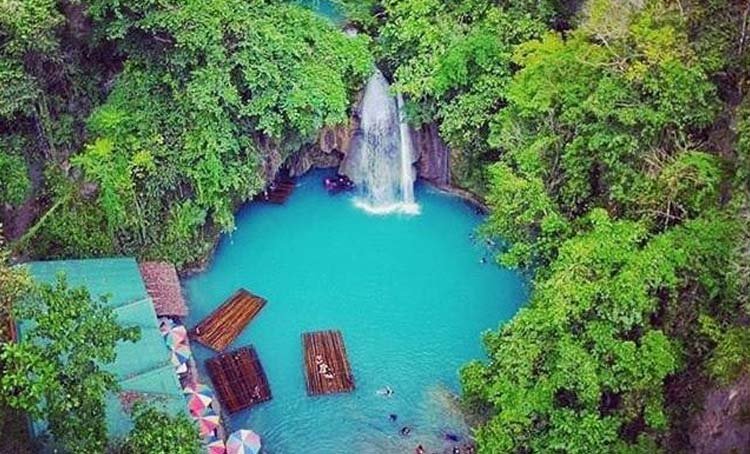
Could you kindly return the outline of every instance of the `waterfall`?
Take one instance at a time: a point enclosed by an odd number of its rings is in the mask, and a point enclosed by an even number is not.
[[[413,149],[405,112],[403,98],[400,92],[397,96],[397,108],[399,116],[400,148],[401,174],[401,190],[402,202],[408,207],[418,208],[415,203],[413,188],[414,180],[414,170],[412,165],[413,153]]]
[[[378,71],[368,81],[362,103],[360,133],[351,150],[344,166],[344,171],[359,187],[360,195],[355,198],[356,205],[370,213],[377,214],[401,213],[419,214],[419,206],[415,203],[413,188],[415,178],[413,166],[413,151],[408,128],[403,110],[402,96],[394,97],[389,92],[390,87],[383,74]]]

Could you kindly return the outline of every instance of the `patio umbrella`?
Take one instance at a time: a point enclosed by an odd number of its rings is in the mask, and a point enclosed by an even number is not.
[[[179,344],[174,347],[170,352],[170,358],[173,365],[178,366],[187,363],[192,355],[189,346],[185,344]]]
[[[184,325],[175,325],[167,330],[164,334],[163,332],[165,342],[169,348],[174,349],[178,346],[182,345],[186,345],[188,337],[187,331]]]
[[[226,441],[227,454],[258,454],[261,447],[261,443],[260,436],[251,430],[242,429],[232,433]]]
[[[188,407],[192,415],[199,415],[209,408],[209,405],[213,402],[214,396],[213,391],[206,385],[199,383],[194,383],[183,388],[183,392],[187,395]]]
[[[192,416],[198,425],[200,434],[201,437],[205,437],[210,435],[214,433],[215,429],[218,428],[220,423],[219,416],[213,413],[208,413],[198,416]]]
[[[170,318],[166,317],[163,317],[159,319],[160,323],[159,324],[159,329],[163,336],[168,332],[168,330],[172,328],[175,324]]]
[[[206,446],[208,454],[226,454],[226,446],[223,440],[219,439],[214,439],[209,442]]]

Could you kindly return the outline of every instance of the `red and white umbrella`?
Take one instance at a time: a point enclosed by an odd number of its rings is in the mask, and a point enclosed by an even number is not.
[[[190,347],[186,344],[178,344],[170,349],[170,359],[173,365],[177,367],[188,362],[191,358],[192,354]]]
[[[169,348],[173,349],[178,346],[187,344],[188,336],[187,330],[184,325],[175,325],[167,329],[163,334],[165,342]]]
[[[226,454],[226,446],[223,440],[219,439],[215,439],[211,441],[206,445],[208,454]]]
[[[194,383],[186,386],[183,391],[187,396],[188,407],[191,413],[196,416],[205,413],[214,399],[213,391],[206,385],[199,383]]]
[[[251,430],[242,429],[232,433],[227,440],[226,444],[227,454],[259,454],[261,447],[261,441],[260,436]]]
[[[198,425],[201,438],[202,437],[206,437],[213,434],[220,424],[220,420],[218,415],[209,413],[198,416],[192,416]]]
[[[160,318],[159,319],[159,329],[163,337],[167,332],[171,328],[176,325],[175,324],[170,318],[166,317],[162,317]]]

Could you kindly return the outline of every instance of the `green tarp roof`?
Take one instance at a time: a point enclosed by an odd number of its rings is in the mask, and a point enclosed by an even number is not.
[[[106,294],[109,298],[106,304],[113,309],[119,322],[124,326],[138,326],[141,330],[141,339],[136,343],[122,342],[117,345],[117,360],[105,367],[117,377],[123,395],[133,391],[142,394],[149,400],[172,414],[186,411],[186,404],[174,369],[169,360],[169,353],[159,331],[153,305],[147,293],[136,261],[131,258],[100,259],[34,262],[27,264],[30,273],[37,281],[51,283],[60,272],[64,273],[71,287],[86,286],[93,299]],[[111,437],[122,437],[130,431],[132,423],[127,410],[128,405],[123,405],[120,393],[108,396],[106,405],[108,430]],[[37,433],[43,428],[43,424],[34,423],[34,429]],[[23,339],[24,325],[22,320],[19,327],[19,334]]]

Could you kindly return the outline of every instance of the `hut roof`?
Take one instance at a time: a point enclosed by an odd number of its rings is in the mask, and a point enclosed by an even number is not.
[[[181,291],[180,282],[175,268],[172,264],[164,262],[142,262],[139,266],[142,277],[147,291],[153,302],[155,310],[158,316],[173,316],[186,317],[188,312],[187,307]]]

